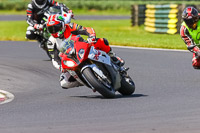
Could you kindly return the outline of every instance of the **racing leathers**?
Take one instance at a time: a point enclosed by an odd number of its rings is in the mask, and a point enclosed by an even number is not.
[[[198,20],[196,29],[192,29],[188,27],[185,23],[186,22],[183,22],[181,27],[180,30],[180,34],[188,49],[190,51],[193,53],[192,66],[196,69],[200,69],[200,51],[199,46],[200,48],[200,41],[199,43],[200,37],[200,20]]]

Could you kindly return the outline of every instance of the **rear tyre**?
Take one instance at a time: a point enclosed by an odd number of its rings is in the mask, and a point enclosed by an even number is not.
[[[87,80],[96,90],[97,91],[103,96],[106,98],[114,98],[115,96],[115,91],[111,88],[107,87],[108,85],[108,84],[106,81],[105,83],[103,79],[100,78],[102,77],[97,76],[94,71],[90,68],[86,68],[83,70],[83,74],[84,76]]]
[[[132,79],[128,76],[127,77],[123,77],[121,81],[121,87],[118,91],[120,94],[125,95],[132,95],[134,93],[135,89],[135,85]]]

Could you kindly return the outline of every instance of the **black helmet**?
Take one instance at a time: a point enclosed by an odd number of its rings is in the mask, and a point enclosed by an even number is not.
[[[33,3],[36,8],[41,9],[45,7],[47,3],[47,0],[32,0]]]
[[[192,7],[189,7],[185,8],[182,14],[182,18],[183,20],[189,28],[196,28],[197,21],[199,20],[198,11],[196,8]]]

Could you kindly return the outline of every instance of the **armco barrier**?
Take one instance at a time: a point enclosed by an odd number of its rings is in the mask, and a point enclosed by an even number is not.
[[[145,30],[151,32],[159,33],[163,33],[174,34],[178,32],[178,25],[177,27],[178,19],[178,13],[179,9],[177,4],[171,4],[169,5],[146,5],[146,9],[147,8],[145,12],[145,17],[146,15],[144,26],[145,24]]]

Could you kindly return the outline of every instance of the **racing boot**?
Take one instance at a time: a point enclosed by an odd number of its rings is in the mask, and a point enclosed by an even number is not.
[[[122,66],[125,64],[125,61],[119,57],[117,56],[116,55],[112,50],[108,52],[108,54],[111,58],[112,62],[113,62],[117,65],[121,67]]]
[[[60,84],[63,89],[67,89],[75,87],[84,86],[82,84],[77,81],[74,77],[69,74],[69,72],[64,72],[66,73],[62,73],[60,76]]]

